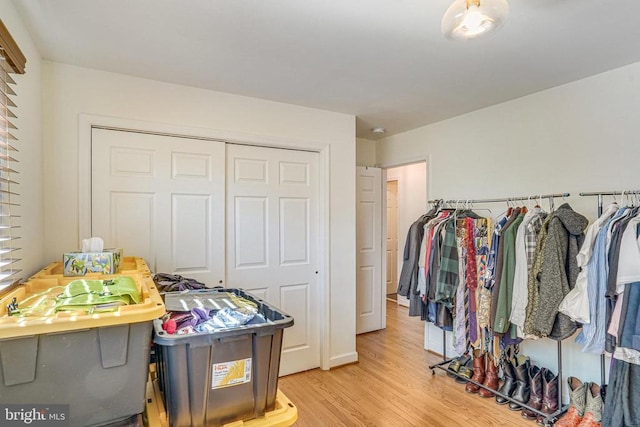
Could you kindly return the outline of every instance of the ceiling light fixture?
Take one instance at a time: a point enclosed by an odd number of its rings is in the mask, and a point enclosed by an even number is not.
[[[448,8],[442,19],[441,26],[441,31],[448,39],[457,40],[472,39],[480,37],[496,31],[502,27],[510,10],[506,0],[455,0],[453,4]]]
[[[371,132],[378,135],[384,134],[386,131],[386,129],[382,127],[375,127],[371,129]]]

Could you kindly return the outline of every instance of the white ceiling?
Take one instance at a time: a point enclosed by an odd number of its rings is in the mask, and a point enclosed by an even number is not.
[[[440,19],[450,4],[449,0],[31,0],[14,0],[45,59],[142,77],[356,115],[358,137],[374,138],[369,129],[380,125],[388,130],[387,135],[401,132],[608,70],[640,60],[640,2],[636,0],[510,0],[510,14],[504,28],[490,38],[461,42],[448,41],[440,34]]]

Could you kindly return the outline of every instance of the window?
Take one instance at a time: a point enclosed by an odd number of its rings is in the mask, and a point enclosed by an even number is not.
[[[17,107],[12,98],[16,97],[16,93],[13,88],[16,84],[11,74],[23,74],[26,61],[24,56],[11,36],[4,24],[0,20],[0,290],[7,288],[19,281],[20,270],[16,268],[18,246],[16,242],[20,237],[19,230],[19,218],[16,214],[16,210],[20,205],[19,196],[16,192],[18,183],[18,162],[15,158],[17,138],[15,136],[17,128],[14,123],[17,117],[15,113]]]

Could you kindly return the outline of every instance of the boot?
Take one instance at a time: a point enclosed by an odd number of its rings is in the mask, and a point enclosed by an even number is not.
[[[473,375],[471,379],[476,382],[482,384],[485,379],[485,369],[486,357],[484,353],[480,356],[474,356],[473,365]],[[481,387],[471,382],[468,382],[465,387],[465,391],[469,393],[477,393]]]
[[[542,377],[547,368],[541,369],[535,366],[531,366],[529,370],[530,393],[530,397],[526,405],[537,410],[541,410],[543,396],[542,383]],[[522,417],[529,420],[536,420],[538,414],[526,408],[522,408]]]
[[[601,427],[603,401],[600,392],[600,388],[596,383],[591,383],[589,388],[587,386],[586,395],[586,403],[584,411],[584,416],[582,420],[578,425],[578,427]]]
[[[483,383],[484,386],[494,390],[498,389],[499,383],[499,378],[496,365],[494,360],[491,356],[487,355],[487,363],[485,373],[485,379]],[[478,394],[482,397],[486,398],[493,397],[495,393],[483,388],[479,388]]]
[[[509,402],[509,409],[513,411],[521,410],[521,407],[518,403],[526,404],[529,400],[530,396],[530,383],[529,378],[530,362],[528,357],[520,355],[515,359],[516,365],[514,371],[516,382],[516,387],[511,397],[515,402]]]
[[[542,384],[543,396],[542,405],[540,411],[547,415],[550,415],[554,413],[558,410],[558,377],[549,370],[546,371],[542,378]],[[536,421],[540,424],[545,425],[546,417],[539,415]]]
[[[569,388],[569,393],[570,401],[569,408],[566,414],[559,419],[554,425],[558,427],[577,427],[581,422],[583,418],[585,409],[588,383],[583,383],[578,379],[574,377],[568,377],[567,380]]]
[[[511,397],[514,391],[516,386],[514,374],[514,369],[511,361],[506,361],[503,364],[503,376],[504,381],[498,390],[498,392],[510,397]],[[496,394],[496,403],[502,405],[508,403],[508,400]]]

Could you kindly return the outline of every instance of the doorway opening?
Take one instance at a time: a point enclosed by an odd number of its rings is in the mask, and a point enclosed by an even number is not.
[[[386,262],[387,266],[386,273],[386,298],[393,301],[397,301],[398,275],[398,184],[398,180],[387,180],[386,185],[386,211],[387,215],[386,252]]]
[[[387,196],[385,213],[387,227],[385,243],[385,254],[384,261],[387,281],[385,290],[388,299],[396,296],[397,305],[409,307],[409,300],[405,297],[395,295],[402,270],[407,233],[412,223],[427,211],[427,161],[423,161],[386,169],[385,192]]]

